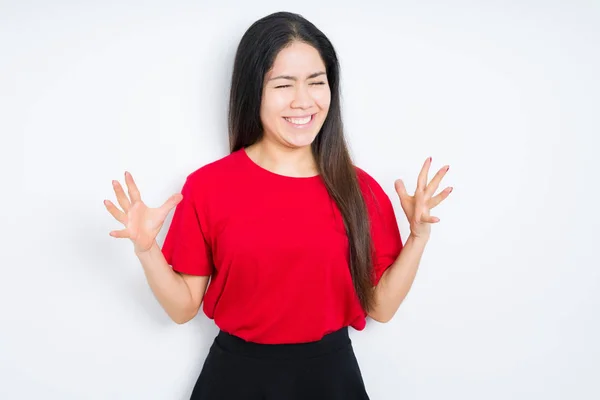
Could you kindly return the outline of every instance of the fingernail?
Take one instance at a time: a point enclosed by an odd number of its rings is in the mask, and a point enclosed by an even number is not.
[[[430,155],[429,160],[430,163],[432,161],[432,157]]]

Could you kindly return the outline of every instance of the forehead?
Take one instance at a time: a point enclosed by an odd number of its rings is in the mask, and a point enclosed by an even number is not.
[[[303,77],[312,73],[320,71],[325,71],[325,65],[318,51],[310,45],[300,42],[293,42],[292,44],[284,48],[277,54],[272,67],[266,78],[279,74],[283,74]]]

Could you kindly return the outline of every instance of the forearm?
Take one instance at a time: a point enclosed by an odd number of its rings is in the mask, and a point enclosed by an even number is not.
[[[374,319],[381,322],[387,322],[394,316],[400,305],[408,293],[415,278],[428,238],[420,238],[409,235],[409,236],[399,256],[393,264],[385,271],[375,289],[375,308],[368,314]]]
[[[174,271],[167,262],[158,244],[155,241],[150,250],[141,253],[135,252],[143,267],[144,272],[149,285],[153,293],[160,304],[172,320],[178,323],[184,323],[193,317],[195,311],[193,305],[193,300],[188,286],[181,275]]]

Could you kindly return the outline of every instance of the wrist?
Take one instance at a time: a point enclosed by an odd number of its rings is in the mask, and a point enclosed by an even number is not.
[[[407,241],[411,241],[417,244],[424,246],[429,242],[430,236],[429,234],[421,235],[417,235],[413,233],[412,232],[407,240]]]
[[[135,255],[139,258],[146,257],[150,255],[152,251],[157,250],[155,249],[159,246],[158,245],[155,239],[152,244],[149,248],[145,249],[141,249],[137,248],[134,244],[134,251]]]

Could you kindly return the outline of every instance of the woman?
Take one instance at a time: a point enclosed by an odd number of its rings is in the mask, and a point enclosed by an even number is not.
[[[395,183],[402,207],[410,222],[411,233],[403,246],[391,202],[381,187],[370,175],[352,164],[343,135],[340,106],[338,61],[333,46],[322,32],[299,14],[275,13],[255,22],[242,37],[235,59],[230,96],[229,119],[230,154],[189,174],[183,188],[158,208],[149,208],[143,203],[131,174],[125,173],[129,199],[117,181],[112,182],[121,210],[107,200],[107,209],[126,229],[109,233],[114,237],[131,239],[153,293],[171,318],[182,324],[195,317],[202,303],[205,314],[220,327],[193,391],[192,399],[369,399],[348,334],[348,326],[362,331],[367,316],[383,323],[392,318],[411,285],[430,234],[430,224],[440,221],[428,212],[448,196],[451,187],[433,196],[448,168],[442,168],[428,185],[427,178],[431,157],[423,165],[415,195],[408,195],[400,179]],[[167,215],[175,207],[174,216],[161,250],[155,240]]]

